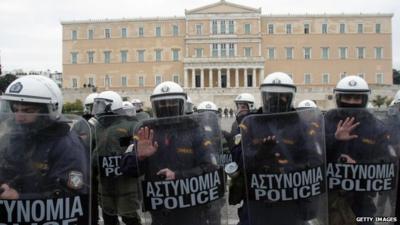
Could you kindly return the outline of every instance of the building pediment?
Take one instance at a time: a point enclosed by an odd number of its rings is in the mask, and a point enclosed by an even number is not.
[[[261,8],[258,9],[245,6],[227,2],[224,0],[219,1],[219,2],[201,7],[190,10],[186,10],[186,15],[193,14],[216,14],[235,13],[261,13]]]

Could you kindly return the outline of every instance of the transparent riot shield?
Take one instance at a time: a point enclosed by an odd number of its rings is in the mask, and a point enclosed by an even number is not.
[[[69,115],[53,118],[46,114],[23,113],[18,111],[10,114],[2,113],[0,116],[1,120],[0,126],[0,224],[73,224],[86,225],[90,223],[90,152],[85,149],[82,139],[78,135],[71,127],[76,122],[80,120],[79,116]],[[90,132],[84,135],[90,137]]]
[[[376,115],[365,109],[336,109],[328,111],[325,118],[326,124],[327,175],[328,179],[329,197],[329,216],[330,224],[354,224],[357,222],[362,222],[362,224],[373,224],[381,222],[385,222],[385,224],[391,224],[395,212],[397,187],[399,140],[399,122],[392,118],[387,118],[383,120],[379,120]]]
[[[222,150],[220,141],[221,133],[218,123],[217,114],[209,112],[184,116],[173,117],[145,120],[136,133],[136,150],[138,174],[142,179],[141,186],[143,201],[143,213],[144,224],[163,225],[199,225],[210,224],[214,225],[227,224],[227,216],[225,202],[225,180],[222,166],[218,165],[217,154]]]
[[[93,158],[95,167],[98,172],[98,201],[101,208],[105,224],[110,223],[109,219],[115,221],[119,216],[127,223],[140,222],[138,214],[140,207],[140,201],[138,189],[138,181],[137,177],[125,174],[121,170],[121,159],[123,155],[128,149],[133,142],[133,134],[138,122],[137,118],[133,116],[119,115],[106,115],[92,118],[88,121],[94,126],[95,145]]]
[[[327,201],[325,171],[325,157],[323,119],[321,112],[317,110],[301,110],[303,111],[274,114],[261,114],[247,116],[240,125],[242,141],[243,165],[238,176],[244,176],[245,193],[244,210],[247,210],[248,224],[257,225],[284,225],[327,224]]]

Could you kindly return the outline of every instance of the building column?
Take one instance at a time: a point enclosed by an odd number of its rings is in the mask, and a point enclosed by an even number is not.
[[[195,74],[195,70],[193,67],[192,72],[192,77],[191,75],[192,79],[192,88],[195,88],[195,78],[196,72]]]
[[[211,67],[209,70],[209,87],[212,88],[213,86],[213,70]]]
[[[256,68],[253,68],[252,79],[252,87],[257,87],[256,82],[256,76],[257,78],[256,73]]]
[[[248,73],[247,68],[244,68],[244,87],[248,87],[248,78],[247,80]]]
[[[239,87],[239,77],[238,68],[235,68],[235,87]]]
[[[264,79],[264,69],[262,68],[260,69],[259,80],[259,85],[261,85]]]
[[[184,88],[188,88],[188,69],[184,69]]]
[[[230,68],[227,68],[227,88],[230,88]]]
[[[201,88],[204,88],[204,68],[201,68],[201,79],[200,77],[201,83]]]
[[[218,68],[218,87],[221,88],[221,68]]]

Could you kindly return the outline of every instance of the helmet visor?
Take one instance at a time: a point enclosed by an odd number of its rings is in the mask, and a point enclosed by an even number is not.
[[[355,93],[338,93],[336,97],[337,97],[337,103],[338,107],[347,108],[363,108],[367,106],[368,100],[368,96],[367,94]]]
[[[156,100],[153,102],[154,108],[154,112],[157,117],[169,117],[174,116],[183,115],[184,111],[184,103],[183,99],[168,99],[164,100]]]
[[[287,92],[287,93],[267,92],[262,92],[263,110],[264,113],[274,113],[287,112],[291,110],[291,105],[293,97],[293,93]]]
[[[103,99],[95,99],[93,106],[92,113],[92,115],[97,115],[106,113],[111,112],[111,108],[112,102],[111,100]]]

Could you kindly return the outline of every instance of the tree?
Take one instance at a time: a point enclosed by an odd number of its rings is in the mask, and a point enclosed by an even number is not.
[[[66,102],[63,106],[63,113],[72,113],[80,115],[83,113],[83,104],[81,100],[77,99],[76,101],[71,103],[72,102]]]
[[[393,84],[400,84],[400,72],[399,70],[393,69]]]
[[[378,107],[379,108],[384,104],[385,104],[387,97],[388,96],[381,97],[383,96],[378,95],[375,97],[376,98],[372,100],[373,105]]]
[[[10,84],[16,79],[18,78],[14,75],[10,74],[7,74],[3,76],[0,76],[0,94],[4,93],[7,88],[9,85]]]

